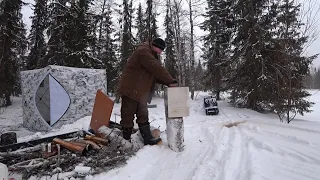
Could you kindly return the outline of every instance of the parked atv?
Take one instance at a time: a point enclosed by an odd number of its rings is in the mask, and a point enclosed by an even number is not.
[[[216,100],[217,99],[212,96],[205,96],[204,99],[204,103],[205,111],[206,115],[217,115],[219,113],[218,104]]]

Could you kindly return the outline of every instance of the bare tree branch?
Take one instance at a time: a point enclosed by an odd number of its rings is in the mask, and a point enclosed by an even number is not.
[[[299,21],[304,23],[304,24],[301,29],[301,35],[305,37],[308,37],[308,41],[305,45],[304,48],[304,52],[316,41],[319,36],[320,28],[318,28],[320,24],[320,22],[316,19],[319,17],[320,9],[320,4],[318,0],[299,0],[302,1],[301,6],[300,17]],[[295,2],[298,3],[300,2]]]

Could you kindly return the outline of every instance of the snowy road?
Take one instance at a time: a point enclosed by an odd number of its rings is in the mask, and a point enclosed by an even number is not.
[[[151,179],[166,180],[170,179],[215,180],[272,180],[276,179],[287,180],[314,180],[319,179],[320,173],[320,125],[318,122],[306,121],[294,121],[290,124],[280,123],[274,115],[266,115],[248,110],[229,107],[227,103],[220,103],[219,107],[223,111],[217,116],[205,116],[202,107],[201,96],[199,100],[191,103],[191,115],[185,119],[185,150],[181,153],[176,153],[170,150],[167,145],[165,132],[161,134],[164,142],[161,146],[147,146],[140,150],[135,157],[131,158],[126,166],[94,177],[86,178],[90,180],[95,179]],[[159,108],[150,110],[150,120],[155,119],[151,124],[157,127],[160,126],[160,130],[165,130],[165,123],[163,105],[163,100],[155,100]],[[224,126],[231,122],[243,122],[235,126],[229,128]]]

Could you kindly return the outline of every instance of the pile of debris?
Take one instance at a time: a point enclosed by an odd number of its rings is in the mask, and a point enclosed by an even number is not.
[[[32,176],[42,177],[43,176],[52,176],[55,174],[65,172],[74,172],[70,175],[73,177],[85,176],[90,174],[92,175],[107,171],[121,165],[125,164],[126,160],[130,157],[143,146],[139,132],[138,132],[133,135],[133,140],[131,143],[122,138],[121,131],[118,129],[119,125],[115,123],[110,123],[109,127],[103,126],[100,127],[97,133],[93,133],[86,131],[78,131],[44,138],[20,143],[8,144],[0,146],[0,162],[7,165],[10,173],[17,173],[23,175],[22,179],[27,179]]]

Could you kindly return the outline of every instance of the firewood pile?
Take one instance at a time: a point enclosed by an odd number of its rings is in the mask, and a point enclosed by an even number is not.
[[[107,171],[124,164],[128,158],[134,154],[138,149],[142,147],[139,143],[131,143],[123,139],[120,130],[114,127],[101,126],[96,134],[83,131],[49,137],[28,142],[12,144],[0,147],[0,162],[7,165],[10,173],[21,174],[23,179],[27,179],[32,176],[40,177],[45,176],[52,176],[55,174],[65,172],[75,172],[71,175],[74,177],[82,176],[90,174],[92,175]],[[83,168],[87,168],[89,171],[85,174],[77,172],[77,167],[79,170],[79,166]]]

